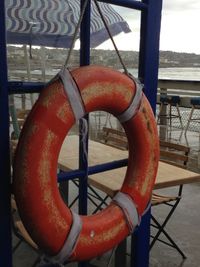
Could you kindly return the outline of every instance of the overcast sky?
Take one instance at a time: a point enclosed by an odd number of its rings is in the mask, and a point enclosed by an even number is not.
[[[186,52],[200,54],[200,0],[163,0],[163,5],[161,26],[160,45],[160,50],[167,50],[181,52]],[[139,44],[140,15],[140,12],[131,9],[113,6],[119,13],[128,23],[133,33],[127,34],[122,34],[118,35],[115,39],[119,49],[128,50],[138,50]],[[113,49],[112,43],[106,42],[99,47],[102,48]]]

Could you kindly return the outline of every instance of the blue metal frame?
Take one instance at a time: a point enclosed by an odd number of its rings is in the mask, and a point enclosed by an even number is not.
[[[88,168],[87,175],[91,175],[110,170],[127,166],[128,162],[128,161],[127,157],[126,159],[118,160],[111,162],[100,164],[93,166],[89,166]],[[75,170],[66,172],[59,173],[57,177],[59,183],[67,180],[70,180],[78,178],[84,178],[85,176],[85,170],[77,169],[79,170]]]
[[[11,230],[10,207],[10,167],[9,144],[9,122],[8,101],[7,78],[7,58],[6,47],[5,24],[5,11],[4,1],[1,1],[0,14],[0,52],[1,50],[0,57],[1,66],[0,81],[0,176],[0,237],[0,265],[7,267],[12,267],[12,257],[11,234]]]
[[[81,179],[80,178],[79,187],[79,213],[83,215],[87,215],[87,187],[88,165],[88,159],[87,155],[88,151],[88,132],[85,131],[88,130],[84,127],[86,126],[84,122],[89,123],[89,118],[86,114],[85,118],[80,120],[79,129],[80,134],[79,149],[79,168],[85,172],[85,176]],[[80,65],[82,66],[91,64],[90,63],[90,0],[89,0],[86,8],[85,11],[81,25],[80,34]],[[81,0],[81,10],[82,10],[85,0]],[[87,140],[85,142],[85,144],[83,140]],[[84,139],[84,135],[86,135],[85,137]]]
[[[88,200],[87,196],[88,190],[87,186],[88,172],[88,134],[89,134],[87,130],[88,128],[86,124],[85,123],[89,124],[89,115],[86,115],[84,118],[79,121],[79,130],[80,134],[79,147],[79,169],[84,171],[84,176],[79,181],[79,214],[86,215],[87,213]],[[80,29],[80,66],[89,65],[90,63],[90,9],[91,2],[89,0],[88,1],[83,18]],[[81,262],[77,265],[80,267],[86,267],[88,266],[88,262]],[[81,0],[81,11],[83,8],[85,0]]]
[[[148,7],[149,6],[145,3],[139,1],[131,0],[97,0],[100,2],[105,2],[111,4],[120,6],[130,8],[137,10],[141,10],[139,11],[146,10]]]
[[[160,30],[161,20],[162,0],[143,0],[143,4],[144,3],[148,5],[148,10],[141,13],[141,28],[140,43],[139,66],[139,76],[140,80],[144,83],[145,90],[145,94],[147,97],[155,113],[158,79],[159,54],[159,46]]]
[[[0,213],[1,217],[0,224],[0,265],[7,267],[12,267],[11,244],[10,213],[10,178],[9,145],[9,127],[8,94],[21,93],[26,93],[40,92],[44,86],[44,83],[8,82],[7,77],[6,49],[4,7],[4,0],[0,4],[0,59],[2,67],[0,77],[0,139],[0,167],[1,172],[0,187]],[[139,78],[144,83],[146,96],[149,100],[154,111],[156,107],[156,98],[158,71],[159,45],[159,39],[161,15],[162,4],[162,0],[144,0],[140,1],[130,0],[98,0],[103,2],[135,9],[141,11],[141,30],[139,68]],[[80,214],[87,214],[87,178],[88,174],[100,172],[110,169],[123,166],[127,164],[127,159],[120,161],[88,167],[87,157],[83,157],[85,150],[88,151],[88,137],[85,145],[80,137],[80,149],[79,170],[68,173],[63,173],[58,176],[59,180],[73,179],[75,177],[80,177]],[[131,266],[138,267],[149,267],[149,242],[150,220],[150,209],[144,217],[140,226],[134,235],[134,251],[132,248],[132,255]],[[90,64],[90,1],[89,1],[81,26],[81,30],[80,37],[81,41],[80,56],[80,66]],[[84,123],[80,120],[80,136],[84,129]],[[78,265],[82,267],[87,266],[87,262],[83,262]],[[85,0],[81,0],[81,7],[82,7]],[[89,118],[86,116],[86,120],[89,122]]]
[[[143,3],[148,5],[148,10],[142,11],[141,16],[141,26],[140,45],[139,68],[139,76],[140,80],[144,83],[144,91],[149,101],[155,114],[156,108],[156,104],[157,88],[158,78],[159,56],[159,44],[160,28],[161,20],[162,0],[142,0]],[[138,230],[133,234],[134,244],[135,244],[131,251],[131,267],[149,267],[149,254],[150,232],[150,218],[151,212],[150,210],[142,217],[142,222]]]
[[[13,81],[9,81],[8,84],[8,93],[11,94],[17,94],[34,93],[40,93],[42,89],[43,89],[46,84],[47,83],[39,82],[25,82]]]

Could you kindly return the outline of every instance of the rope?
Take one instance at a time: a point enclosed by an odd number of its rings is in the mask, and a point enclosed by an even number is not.
[[[84,14],[88,3],[89,1],[90,0],[85,0],[83,5],[79,19],[77,24],[75,30],[72,41],[68,54],[67,58],[64,64],[64,67],[67,67],[72,53],[74,46],[78,33],[81,23],[83,19]]]
[[[115,49],[117,55],[126,75],[129,76],[129,73],[125,65],[118,49],[111,33],[107,22],[105,18],[97,1],[98,0],[94,0],[94,2],[102,20],[110,38]],[[66,60],[64,64],[64,67],[68,66],[69,61],[74,47],[75,42],[77,38],[78,33],[86,8],[89,1],[90,0],[85,0],[81,12],[78,22],[76,26],[72,41],[68,54]]]
[[[112,42],[118,57],[121,64],[123,68],[126,75],[129,76],[129,73],[125,65],[118,49],[116,45],[112,35],[110,31],[109,27],[105,18],[103,14],[97,1],[98,0],[94,0],[94,2],[96,6],[102,20],[107,31]]]
[[[81,118],[80,121],[81,119],[82,126],[80,131],[81,141],[83,144],[83,153],[85,161],[88,162],[88,156],[87,145],[86,145],[89,128],[87,119],[85,118]]]

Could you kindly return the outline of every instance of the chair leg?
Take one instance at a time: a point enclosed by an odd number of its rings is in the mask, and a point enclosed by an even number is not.
[[[179,106],[177,103],[176,107],[179,119],[181,125],[182,131],[184,129],[181,116]]]
[[[19,240],[16,245],[12,248],[12,253],[14,253],[15,252],[22,242],[22,240]]]
[[[106,201],[109,197],[107,194],[105,197],[101,197],[92,187],[93,186],[88,185],[88,187],[92,192],[93,193],[88,192],[88,198],[93,204],[96,208],[95,209],[92,213],[93,214],[97,212],[99,210],[101,210],[103,205],[107,206],[108,205]],[[69,205],[68,205],[70,209],[73,206],[78,199],[79,197],[79,195],[77,195]],[[72,182],[73,182],[75,186],[79,187],[79,182],[75,180],[72,180]],[[95,198],[99,201],[100,201],[100,204],[98,204],[92,199]]]
[[[164,234],[167,239],[168,239],[170,243],[168,243],[158,238],[157,237],[156,240],[154,238],[152,243],[150,245],[150,251],[155,243],[155,241],[158,240],[159,241],[174,248],[180,253],[184,260],[185,259],[187,258],[185,254],[183,252],[175,242],[169,235],[158,221],[152,216],[151,217],[151,218],[154,222],[156,225],[155,227],[158,229],[162,229],[161,233],[159,235],[162,233]]]
[[[185,259],[187,258],[185,254],[183,252],[175,242],[163,228],[163,233],[172,245],[172,247],[173,247],[180,253],[184,260]]]
[[[169,107],[169,117],[170,129],[172,126],[172,106],[170,102]]]
[[[158,113],[157,120],[157,124],[159,124],[160,116],[162,107],[162,103],[160,103],[159,112]]]
[[[77,200],[78,202],[79,196],[78,194],[68,206],[70,209],[76,202]]]
[[[188,121],[186,126],[185,133],[186,134],[189,127],[190,121],[191,121],[194,110],[194,105],[193,105],[189,116]]]
[[[107,195],[106,194],[105,198],[102,198],[101,203],[97,206],[96,207],[96,208],[93,212],[92,214],[94,214],[98,211],[101,210],[103,205],[107,205],[105,206],[109,205],[106,203],[106,200],[110,197]]]
[[[167,125],[167,104],[166,104],[162,102],[161,101],[160,108],[157,119],[157,124],[166,125]]]
[[[177,199],[175,203],[171,209],[167,216],[162,224],[162,225],[158,223],[158,222],[153,216],[152,214],[151,217],[154,222],[155,222],[158,227],[158,231],[152,241],[150,245],[150,249],[152,248],[156,241],[159,237],[161,233],[162,233],[164,228],[171,217],[176,208],[180,201],[180,197],[179,199]]]

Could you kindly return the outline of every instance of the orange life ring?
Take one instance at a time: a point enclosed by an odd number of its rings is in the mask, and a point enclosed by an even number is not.
[[[28,117],[23,128],[15,156],[13,185],[16,201],[24,224],[32,238],[47,255],[57,255],[62,248],[71,230],[73,223],[73,217],[70,210],[61,199],[57,186],[57,161],[62,144],[69,130],[75,122],[74,112],[60,77],[57,77],[44,88],[40,95],[38,100]],[[129,155],[127,171],[121,192],[128,196],[135,204],[139,217],[143,213],[150,199],[157,171],[159,155],[159,148],[156,124],[151,108],[144,94],[135,114],[122,123],[127,135],[129,146]],[[135,81],[126,75],[106,67],[94,66],[88,66],[75,69],[71,73],[72,77],[79,89],[82,103],[86,113],[98,110],[103,110],[121,118],[135,98],[137,85]],[[114,200],[107,208],[92,216],[80,216],[82,227],[72,251],[69,256],[70,261],[82,261],[92,258],[109,250],[125,238],[129,233],[129,227],[123,211]]]

